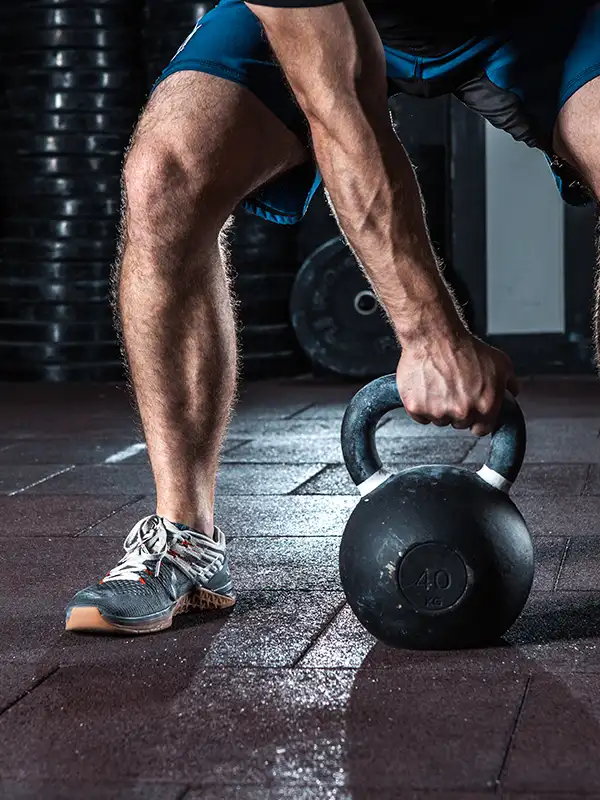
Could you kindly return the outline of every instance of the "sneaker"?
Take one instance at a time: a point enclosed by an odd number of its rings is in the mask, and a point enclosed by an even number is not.
[[[71,630],[136,634],[155,632],[170,627],[174,616],[186,612],[231,608],[236,603],[225,550],[226,546],[224,534],[216,527],[213,537],[173,523],[164,518],[154,515],[140,520],[129,533],[124,544],[125,554],[119,563],[101,580],[77,593],[71,601],[66,612],[66,629]]]

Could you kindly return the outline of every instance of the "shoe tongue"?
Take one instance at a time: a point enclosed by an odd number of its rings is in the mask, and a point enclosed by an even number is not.
[[[161,524],[161,519],[157,516],[153,516],[148,519],[144,526],[142,534],[142,541],[148,552],[153,553],[159,538],[159,532]]]

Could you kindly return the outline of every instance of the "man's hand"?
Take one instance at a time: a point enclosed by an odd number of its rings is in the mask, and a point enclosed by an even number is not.
[[[465,330],[460,335],[429,337],[404,344],[397,372],[397,381],[400,394],[407,412],[418,422],[425,424],[431,422],[439,426],[450,425],[463,429],[470,428],[477,436],[484,436],[492,431],[501,406],[506,388],[515,396],[518,392],[518,385],[510,359],[502,352],[484,343]]]

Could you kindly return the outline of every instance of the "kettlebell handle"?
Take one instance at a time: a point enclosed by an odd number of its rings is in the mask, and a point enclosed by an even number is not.
[[[397,387],[396,376],[392,374],[375,379],[357,392],[348,405],[342,423],[341,443],[344,461],[352,479],[363,497],[388,478],[392,474],[383,469],[375,443],[375,433],[378,422],[387,413],[403,406]],[[518,475],[524,458],[526,445],[526,427],[522,412],[514,397],[507,392],[491,438],[491,442],[486,463],[477,474],[496,489],[508,492]]]

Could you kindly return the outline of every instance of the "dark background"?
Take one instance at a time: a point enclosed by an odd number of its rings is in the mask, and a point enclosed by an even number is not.
[[[29,0],[0,9],[0,171],[0,381],[117,381],[123,379],[122,361],[109,302],[111,268],[115,260],[120,200],[120,176],[124,150],[154,80],[211,4],[173,0]],[[321,191],[298,226],[277,226],[237,210],[230,236],[236,290],[240,303],[240,340],[245,380],[313,373],[330,378],[367,377],[394,368],[393,338],[381,312],[366,315],[357,311],[356,297],[369,289],[357,266],[344,255],[327,256],[324,267],[313,265],[310,286],[302,266],[318,247],[339,234]],[[426,101],[397,95],[389,101],[395,125],[415,165],[425,199],[432,238],[468,320],[479,335],[486,336],[485,281],[485,176],[483,123],[449,97]],[[565,273],[568,329],[564,335],[504,337],[497,343],[509,350],[521,372],[591,372],[589,318],[593,257],[591,234],[593,211],[566,209]],[[320,270],[341,288],[314,301]],[[290,311],[293,286],[305,283]]]

